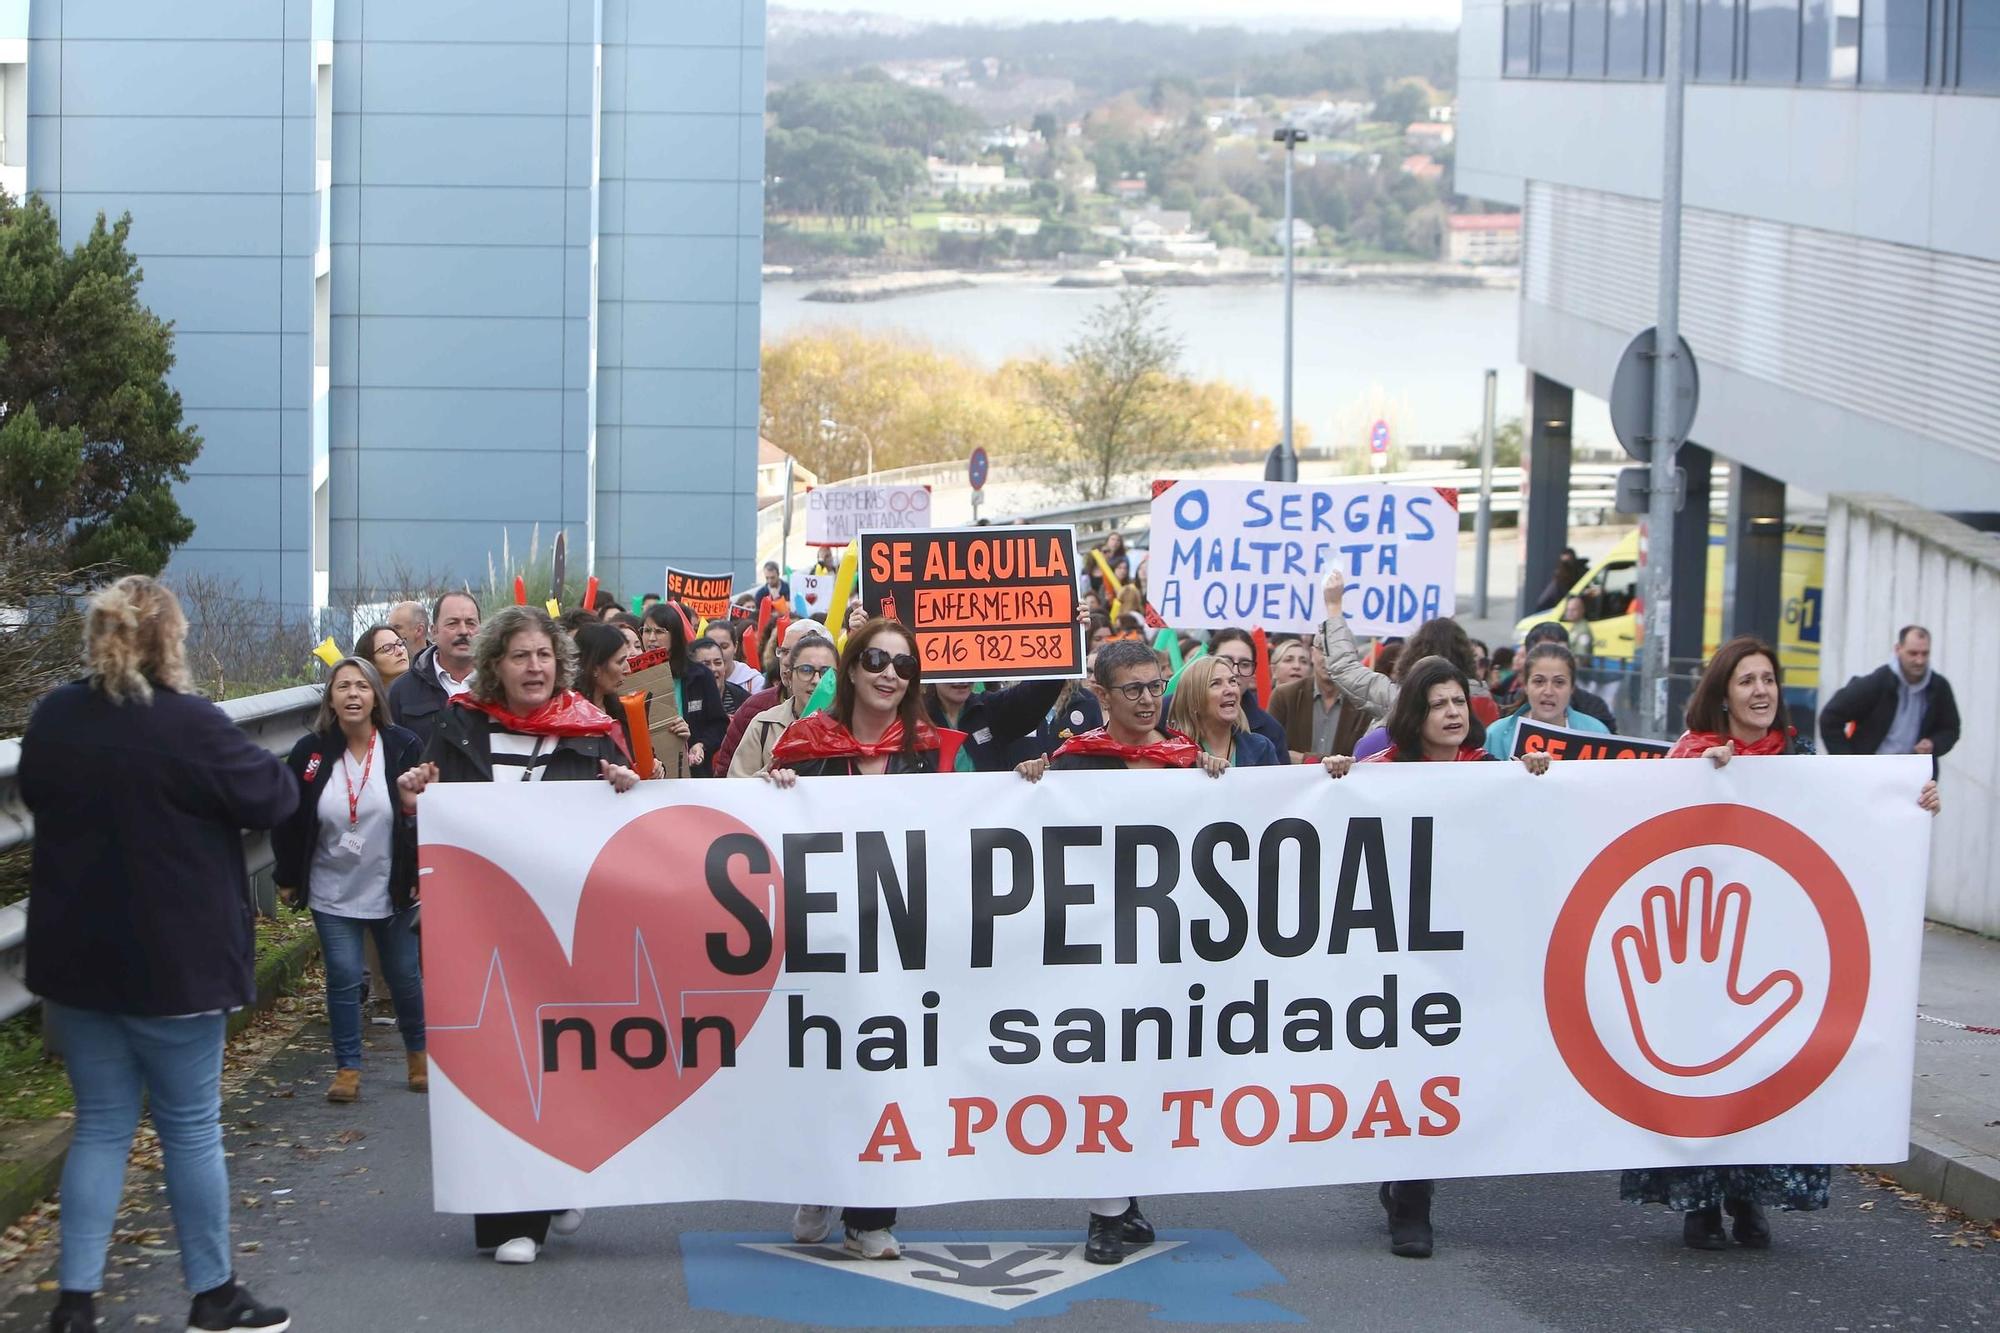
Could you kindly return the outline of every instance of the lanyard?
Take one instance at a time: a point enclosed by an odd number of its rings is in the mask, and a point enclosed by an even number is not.
[[[375,737],[371,731],[371,740],[365,760],[360,791],[354,785],[348,763],[348,751],[343,749],[341,755],[343,777],[346,787],[350,831],[358,827],[358,805],[361,793],[365,792],[372,770],[372,762],[375,749]]]

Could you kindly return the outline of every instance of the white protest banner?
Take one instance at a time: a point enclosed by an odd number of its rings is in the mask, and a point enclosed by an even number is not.
[[[826,613],[830,606],[836,575],[832,573],[821,574],[804,573],[793,575],[792,582],[804,601],[808,615],[818,615]]]
[[[1155,481],[1151,512],[1153,552],[1162,560],[1149,571],[1150,602],[1164,623],[1179,628],[1262,627],[1271,632],[1310,633],[1324,618],[1321,584],[1329,570],[1341,569],[1346,581],[1344,608],[1352,630],[1362,634],[1406,634],[1426,620],[1454,613],[1458,538],[1457,491],[1448,488],[1368,482],[1280,483],[1253,481]]]
[[[1364,765],[1337,782],[1315,768],[1051,773],[1037,786],[1010,774],[805,779],[786,792],[761,783],[652,782],[620,797],[602,783],[435,785],[423,795],[421,856],[435,1204],[451,1212],[719,1199],[913,1205],[979,1198],[1088,1197],[1684,1164],[1898,1161],[1906,1150],[1929,820],[1915,804],[1930,761],[1907,756],[1556,765],[1539,777],[1517,763]]]
[[[864,531],[920,530],[932,527],[930,487],[923,485],[842,485],[810,488],[806,496],[806,543],[815,546],[843,546]]]

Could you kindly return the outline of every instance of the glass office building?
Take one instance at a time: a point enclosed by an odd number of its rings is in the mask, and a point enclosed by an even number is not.
[[[2000,512],[2000,122],[2000,3],[1995,0],[1684,0],[1687,69],[1681,323],[1702,369],[1696,444],[1733,467],[1731,503],[1747,523],[1784,514],[1787,486],[1818,495],[1877,492],[1947,514]],[[1565,491],[1573,391],[1605,396],[1623,345],[1655,318],[1663,95],[1659,80],[1665,9],[1659,0],[1466,0],[1460,47],[1461,105],[1455,176],[1461,193],[1523,209],[1520,359],[1530,369],[1530,476]],[[1739,522],[1729,532],[1735,578],[1775,587],[1775,562],[1755,559]],[[1538,586],[1562,541],[1531,522],[1529,580]],[[1703,485],[1709,455],[1693,452],[1689,480]],[[1747,582],[1724,593],[1761,605]]]
[[[566,530],[573,556],[621,592],[659,590],[665,562],[748,573],[754,554],[763,152],[763,0],[663,4],[640,0],[391,0],[0,0],[0,187],[42,194],[73,244],[101,213],[129,212],[148,305],[177,326],[175,385],[206,444],[180,499],[199,527],[174,569],[210,571],[289,609],[322,605],[414,575],[484,578],[488,555]]]

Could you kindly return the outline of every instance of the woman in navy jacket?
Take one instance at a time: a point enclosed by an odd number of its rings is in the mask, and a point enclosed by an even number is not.
[[[121,1201],[130,1144],[146,1099],[164,1151],[180,1265],[194,1299],[187,1326],[195,1329],[280,1328],[289,1322],[284,1310],[262,1306],[234,1281],[229,1223],[230,1187],[219,1125],[221,1068],[228,1012],[254,1001],[254,929],[241,830],[274,828],[295,811],[299,787],[276,757],[255,744],[220,708],[190,692],[185,656],[186,622],[174,594],[150,577],[125,576],[93,596],[84,629],[90,676],[44,696],[21,741],[18,783],[36,824],[27,925],[27,985],[42,1000],[51,1046],[62,1054],[75,1096],[74,1131],[62,1178],[62,1236],[54,1333],[95,1330],[92,1292],[102,1287],[106,1252]]]
[[[358,1099],[361,1070],[365,940],[373,935],[391,994],[406,1052],[407,1086],[413,1092],[428,1091],[423,999],[415,909],[417,833],[415,817],[403,815],[396,794],[397,778],[421,761],[422,743],[414,732],[390,724],[386,692],[372,664],[352,655],[335,665],[311,733],[296,743],[286,762],[303,791],[297,812],[273,834],[276,881],[295,905],[310,905],[325,959],[327,1008],[336,1069],[328,1100],[347,1103]]]

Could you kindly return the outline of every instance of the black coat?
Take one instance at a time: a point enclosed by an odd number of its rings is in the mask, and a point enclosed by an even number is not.
[[[1062,691],[1065,681],[1057,679],[1023,681],[1007,688],[971,694],[957,722],[947,722],[940,705],[929,705],[928,713],[933,725],[959,730],[967,735],[963,750],[977,772],[1007,771],[1018,763],[1010,757],[1015,744],[1036,731]]]
[[[700,663],[689,663],[682,677],[683,715],[690,728],[690,744],[699,743],[705,748],[703,762],[691,770],[694,776],[705,777],[714,775],[714,759],[727,733],[731,719],[725,707],[719,685],[713,673]]]
[[[487,715],[467,707],[450,707],[438,715],[422,761],[437,764],[440,782],[489,782],[494,779],[490,739],[495,725]],[[600,763],[624,764],[628,762],[611,736],[556,737],[540,781],[596,780],[601,778]]]
[[[116,704],[85,681],[59,687],[41,700],[21,742],[19,777],[22,796],[36,820],[27,926],[27,986],[45,999],[85,1009],[142,1016],[184,1015],[246,1006],[255,1000],[253,915],[241,831],[274,828],[294,812],[299,787],[278,757],[257,745],[215,705],[196,696],[156,687],[152,703]]]
[[[896,775],[937,772],[938,752],[933,750],[903,752],[889,756],[884,775]],[[801,777],[840,776],[852,776],[861,774],[856,761],[852,758],[806,760],[793,766],[793,770]]]
[[[1612,734],[1618,733],[1617,720],[1612,710],[1602,697],[1579,686],[1573,689],[1571,701],[1572,708],[1603,723]],[[1503,713],[1511,710],[1503,709]]]
[[[347,740],[337,729],[330,735],[307,735],[296,744],[284,763],[300,785],[301,799],[293,816],[273,831],[276,883],[298,891],[309,902],[311,867],[319,833],[319,805],[325,788],[338,768]],[[389,890],[392,906],[399,913],[415,901],[417,874],[417,827],[415,817],[403,816],[395,782],[402,773],[422,762],[423,744],[411,731],[393,726],[381,732],[384,777],[393,810]]]
[[[437,678],[435,662],[437,651],[436,645],[431,645],[418,654],[407,671],[389,687],[389,703],[394,724],[415,734],[421,744],[427,744],[437,716],[447,705],[449,696]]]
[[[1821,710],[1819,724],[1826,751],[1831,754],[1873,754],[1878,751],[1895,719],[1902,682],[1898,670],[1886,663],[1872,672],[1849,680]],[[1960,738],[1961,722],[1951,687],[1943,675],[1933,672],[1926,694],[1924,711],[1917,738],[1932,741],[1934,761],[1949,752]],[[1846,730],[1851,723],[1854,729],[1851,737]]]
[[[1069,700],[1063,702],[1059,712],[1052,706],[1039,721],[1034,730],[1008,747],[1005,766],[1011,767],[1033,759],[1048,757],[1068,739],[1104,726],[1102,710],[1095,696],[1087,686],[1078,683]]]

